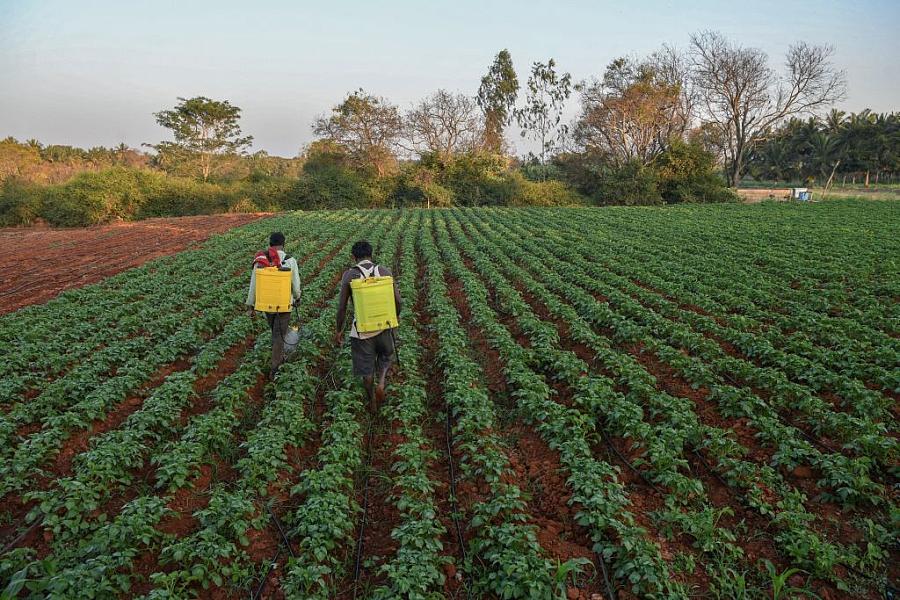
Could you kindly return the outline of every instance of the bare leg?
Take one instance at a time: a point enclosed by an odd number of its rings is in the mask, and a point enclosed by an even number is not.
[[[381,368],[380,370],[378,387],[384,389],[386,381],[386,376],[389,369],[390,365],[388,365]]]

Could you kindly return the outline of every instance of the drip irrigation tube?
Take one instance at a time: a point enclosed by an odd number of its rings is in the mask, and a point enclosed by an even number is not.
[[[736,493],[732,488],[710,464],[705,459],[696,448],[692,448],[693,453],[704,467],[724,488],[729,495],[734,499],[740,502],[743,502],[743,496]]]
[[[615,600],[617,596],[610,582],[610,581],[604,559],[600,552],[595,552],[595,554],[599,563],[600,564],[606,588],[609,595],[610,600]]]
[[[607,434],[604,427],[599,427],[600,431],[603,438],[608,447],[614,452],[625,465],[637,475],[640,479],[657,493],[663,496],[663,492],[641,472],[634,467],[615,447],[612,443]]]
[[[258,600],[261,596],[269,576],[275,567],[282,552],[280,544],[274,558],[269,563],[269,565],[259,585],[256,589],[252,597],[252,600]]]
[[[446,407],[445,436],[448,464],[451,495],[451,516],[456,530],[458,542],[463,563],[467,562],[467,557],[464,540],[458,514],[459,508],[457,499],[456,476],[452,454],[451,434],[452,435],[450,414],[449,407]],[[470,581],[467,579],[464,584],[466,599],[470,599]]]
[[[360,575],[363,546],[363,541],[367,515],[368,505],[368,499],[369,481],[371,473],[371,466],[373,453],[374,425],[374,415],[370,415],[367,438],[368,438],[367,445],[368,449],[367,456],[366,473],[364,479],[363,502],[362,513],[357,544],[354,571],[354,599],[358,597],[358,584]]]
[[[287,548],[292,558],[296,558],[291,546],[290,541],[285,532],[279,519],[272,510],[270,505],[267,505],[268,512],[273,522],[278,530],[284,544]]]
[[[42,519],[38,519],[30,526],[23,532],[5,546],[1,552],[0,550],[0,555],[5,555],[8,551],[12,549],[26,537],[35,529],[42,523]]]
[[[255,591],[251,600],[258,600],[264,589],[269,576],[275,567],[283,549],[280,543],[273,558],[269,561],[269,565],[259,585]],[[283,528],[280,521],[271,509],[271,505],[267,505],[267,509],[281,536],[283,542],[291,556],[295,556],[286,533]],[[320,386],[331,376],[337,361],[332,361],[331,366],[324,376],[322,376],[314,389],[313,397],[317,396]]]

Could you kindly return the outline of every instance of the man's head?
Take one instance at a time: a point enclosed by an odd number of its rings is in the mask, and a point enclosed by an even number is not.
[[[373,251],[372,246],[368,241],[361,240],[356,242],[351,249],[351,254],[354,260],[358,262],[367,259],[371,259]]]
[[[285,237],[283,233],[279,232],[274,232],[270,234],[269,245],[273,247],[283,247],[285,242]]]

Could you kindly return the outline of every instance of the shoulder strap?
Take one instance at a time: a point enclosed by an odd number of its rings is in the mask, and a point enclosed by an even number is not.
[[[377,265],[373,265],[373,269],[366,269],[362,267],[361,262],[354,266],[359,270],[365,280],[373,275],[373,273],[377,273]]]

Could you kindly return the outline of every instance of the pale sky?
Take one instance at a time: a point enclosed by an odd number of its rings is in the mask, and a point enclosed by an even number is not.
[[[386,97],[403,108],[439,88],[472,94],[497,51],[508,47],[523,84],[531,62],[552,57],[577,80],[601,75],[607,64],[619,55],[645,55],[665,42],[685,49],[692,31],[715,29],[744,45],[763,48],[777,67],[792,39],[835,45],[835,63],[847,73],[849,96],[839,107],[853,112],[867,107],[879,112],[900,111],[900,0],[719,2],[681,0],[546,2],[509,1],[266,1],[184,0],[52,1],[0,0],[0,136],[79,146],[154,143],[168,138],[151,113],[174,106],[177,97],[206,96],[230,101],[243,109],[242,129],[255,138],[253,149],[290,157],[313,138],[310,123],[357,87]],[[567,114],[576,114],[573,100]]]

